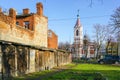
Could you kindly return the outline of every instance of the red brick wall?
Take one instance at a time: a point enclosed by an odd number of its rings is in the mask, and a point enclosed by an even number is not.
[[[58,49],[58,37],[52,30],[48,30],[48,48]]]
[[[40,10],[36,12],[41,12],[38,14],[39,13],[34,13],[27,14],[28,13],[29,13],[29,9],[28,11],[27,9],[28,12],[25,12],[26,14],[21,14],[16,16],[16,12],[13,8],[9,9],[9,13],[10,14],[6,15],[2,12],[1,12],[2,10],[0,9],[0,40],[8,41],[13,42],[20,43],[28,45],[38,46],[43,47],[47,47],[48,43],[47,34],[48,36],[48,18],[44,16],[42,12],[43,12],[41,8],[43,8],[42,4],[41,3],[37,4],[40,6],[36,8],[38,9],[36,10]]]
[[[34,30],[34,26],[33,28],[34,24],[34,16],[32,14],[31,16],[24,18],[19,18],[15,21],[20,23],[18,24],[23,27],[25,27],[25,26],[24,22],[27,21],[29,21],[30,25],[29,23],[29,28],[30,30]]]

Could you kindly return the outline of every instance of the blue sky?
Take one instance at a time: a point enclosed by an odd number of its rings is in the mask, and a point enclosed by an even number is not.
[[[78,13],[77,11],[79,8],[79,12],[81,23],[81,25],[82,23],[84,34],[86,30],[86,32],[90,37],[92,40],[94,31],[93,29],[93,25],[98,23],[99,24],[107,25],[110,21],[110,14],[111,16],[114,12],[116,8],[120,6],[120,0],[93,0],[93,4],[91,8],[89,5],[91,0],[0,0],[0,7],[2,7],[4,9],[14,8],[18,13],[22,13],[22,9],[27,8],[31,9],[30,10],[30,12],[36,12],[36,3],[38,2],[42,2],[44,7],[44,15],[48,17],[49,21],[48,20],[48,25],[49,29],[52,29],[58,36],[59,42],[65,42],[67,41],[72,43],[73,41],[73,36],[74,26],[76,22],[77,14]],[[101,16],[103,17],[100,17]]]

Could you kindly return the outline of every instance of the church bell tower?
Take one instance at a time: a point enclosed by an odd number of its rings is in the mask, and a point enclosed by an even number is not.
[[[75,25],[74,28],[74,52],[73,56],[74,58],[78,58],[82,57],[82,54],[83,50],[82,52],[83,46],[83,28],[80,22],[79,11],[78,9],[78,11],[77,20]]]

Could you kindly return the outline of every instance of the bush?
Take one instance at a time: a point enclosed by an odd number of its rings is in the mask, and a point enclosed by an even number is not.
[[[92,58],[87,59],[83,58],[85,59],[81,58],[83,59],[73,59],[72,62],[77,63],[89,63],[96,64],[97,62],[97,60],[95,59],[90,59]]]

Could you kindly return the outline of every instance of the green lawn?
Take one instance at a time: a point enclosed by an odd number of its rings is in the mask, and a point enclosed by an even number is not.
[[[108,80],[120,80],[120,66],[106,65],[92,64],[80,64],[78,65],[72,69],[78,71],[79,71],[83,73],[87,73],[85,72],[92,73],[96,73],[97,72],[102,74],[103,76],[108,78]]]
[[[61,72],[49,77],[44,79],[45,80],[51,80],[58,79],[62,80],[60,79],[67,80],[105,80],[105,78],[108,80],[120,80],[120,66],[105,65],[93,64],[79,64],[74,67],[65,71]],[[95,79],[96,78],[98,79]]]
[[[63,71],[61,71],[51,75],[50,74],[51,71],[49,72],[35,73],[30,76],[25,77],[20,79],[17,78],[17,80],[23,80],[27,78],[28,77],[30,78],[28,79],[35,80],[35,78],[38,78],[40,74],[41,75],[42,73],[46,74],[49,73],[48,75],[50,76],[45,76],[45,77],[41,79],[43,80],[106,80],[104,79],[111,80],[120,80],[120,66],[107,65],[91,64],[87,64],[83,63],[85,64],[76,64],[78,65],[72,64],[66,66],[74,66],[74,67],[67,69]],[[41,78],[37,79],[39,80]],[[38,76],[35,76],[36,75]]]

